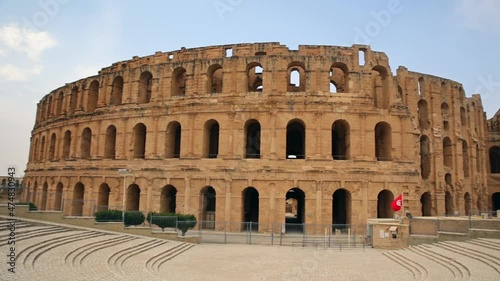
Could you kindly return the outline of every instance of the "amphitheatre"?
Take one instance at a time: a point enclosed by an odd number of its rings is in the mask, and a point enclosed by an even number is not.
[[[488,237],[470,242],[441,242],[405,252],[379,252],[371,248],[361,256],[356,250],[343,254],[351,262],[371,256],[374,269],[391,263],[399,267],[380,276],[373,273],[348,279],[349,273],[342,280],[395,280],[398,275],[418,280],[494,280],[500,274],[499,247],[500,230],[496,210],[500,208],[500,111],[488,121],[478,92],[467,97],[461,83],[429,74],[414,72],[400,65],[393,74],[386,53],[371,50],[370,45],[334,46],[300,45],[296,51],[278,43],[255,43],[203,47],[165,52],[118,62],[101,69],[97,75],[70,82],[52,91],[40,100],[32,133],[29,159],[22,184],[21,201],[33,202],[41,213],[57,213],[68,219],[91,218],[95,212],[112,209],[130,211],[194,214],[200,229],[216,232],[252,232],[258,234],[283,236],[289,233],[326,236],[346,229],[374,241],[379,234],[384,248],[394,248],[383,239],[384,223],[396,223],[402,233],[426,236],[433,235],[479,237],[477,229]],[[197,251],[211,253],[206,244],[200,244],[168,261],[174,263]],[[440,217],[458,220],[439,224],[432,230],[422,223],[426,219]],[[299,249],[286,255],[306,255],[292,261],[303,260],[315,253],[312,249]],[[393,211],[389,204],[402,193],[403,201],[401,213]],[[405,212],[414,223],[411,227],[400,224]],[[282,260],[279,253],[263,253],[276,248],[270,247],[261,253]],[[275,280],[271,277],[244,276],[250,280]],[[321,259],[319,268],[337,266]],[[115,269],[124,273],[129,269],[113,262]],[[444,274],[431,265],[437,263],[447,269]],[[228,272],[243,265],[228,263]],[[417,251],[436,253],[423,258]],[[195,271],[204,266],[200,263],[195,267],[184,267]],[[458,227],[460,217],[465,218],[466,224]],[[346,267],[346,271],[356,272],[356,267]],[[380,226],[367,227],[369,220]],[[457,262],[449,266],[446,257]],[[410,265],[397,262],[401,259],[407,260]],[[457,255],[458,248],[468,255]],[[287,280],[299,277],[291,274]]]

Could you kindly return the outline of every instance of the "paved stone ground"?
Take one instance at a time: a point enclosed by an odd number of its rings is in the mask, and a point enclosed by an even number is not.
[[[89,229],[69,227],[61,225],[36,225],[18,221],[16,235],[17,262],[15,274],[8,272],[7,257],[9,250],[6,244],[8,235],[5,222],[0,219],[0,280],[208,280],[371,280],[399,280],[445,280],[496,281],[500,280],[500,240],[488,239],[479,239],[466,242],[449,242],[424,245],[393,251],[381,250],[369,248],[345,249],[341,252],[337,249],[322,249],[281,246],[204,244],[198,245]]]

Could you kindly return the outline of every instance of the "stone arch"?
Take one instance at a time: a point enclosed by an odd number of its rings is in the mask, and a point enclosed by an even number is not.
[[[80,150],[82,159],[86,159],[91,158],[91,151],[92,137],[92,133],[91,129],[87,127],[82,131],[81,144]]]
[[[74,86],[71,91],[70,100],[70,114],[74,114],[76,110],[78,102],[78,94],[79,90],[77,86]]]
[[[377,108],[382,108],[387,109],[389,106],[389,88],[388,77],[389,73],[385,67],[379,65],[372,67],[372,73],[373,95],[374,103]]]
[[[242,192],[242,221],[246,222],[259,223],[259,192],[253,187],[246,187]],[[252,226],[253,231],[258,229],[254,226]]]
[[[150,103],[152,92],[152,85],[153,77],[152,73],[148,71],[143,71],[145,72],[142,72],[139,78],[139,93],[137,101],[140,104]]]
[[[54,133],[52,133],[49,146],[49,159],[50,161],[54,161],[55,160],[56,152],[56,134]]]
[[[465,109],[462,105],[460,108],[460,116],[461,126],[466,126],[467,124],[466,110]]]
[[[349,79],[348,75],[349,71],[347,65],[343,63],[339,62],[336,62],[331,65],[329,75],[330,89],[330,93],[344,93],[349,91]]]
[[[489,149],[489,153],[490,171],[492,173],[500,173],[500,146],[494,146]]]
[[[61,157],[65,160],[70,158],[71,144],[72,139],[70,130],[66,130],[64,135],[63,146],[63,157]]]
[[[261,137],[261,126],[258,121],[254,119],[249,119],[245,124],[244,128],[245,134],[244,133],[245,141],[244,139],[245,147],[245,158],[257,158],[257,159],[261,157],[260,153]]]
[[[60,116],[62,113],[63,106],[64,102],[64,92],[62,91],[60,92],[59,93],[57,99],[56,116]]]
[[[454,215],[454,208],[453,201],[453,197],[450,191],[446,191],[445,194],[445,213],[447,216],[451,216]]]
[[[420,200],[421,206],[421,212],[422,216],[431,216],[432,214],[432,198],[430,193],[428,192],[424,192],[421,196]]]
[[[166,133],[166,139],[165,150],[166,148],[165,157],[168,158],[180,158],[181,144],[182,128],[179,122],[175,121],[171,121],[167,126]]]
[[[286,207],[285,222],[287,223],[286,228],[286,232],[293,231],[298,231],[302,232],[303,228],[302,224],[305,223],[305,199],[306,197],[304,191],[297,187],[294,187],[287,191],[285,199],[285,209]]]
[[[332,195],[332,223],[334,228],[344,228],[344,226],[350,224],[351,212],[351,196],[350,192],[342,188],[335,191]]]
[[[332,130],[331,134],[332,140],[332,158],[335,160],[346,160],[350,159],[350,128],[349,123],[345,120],[336,120],[332,125]]]
[[[496,192],[491,195],[492,205],[492,210],[495,211],[500,210],[500,192]]]
[[[425,96],[424,79],[423,77],[419,77],[418,79],[417,86],[417,92],[420,98],[425,98],[426,94]]]
[[[115,159],[116,155],[116,128],[114,125],[110,125],[106,130],[105,144],[104,149],[104,158],[107,159]]]
[[[45,147],[46,145],[45,136],[42,136],[41,140],[39,160],[41,161],[45,161]]]
[[[62,201],[64,197],[63,194],[63,185],[60,181],[56,186],[55,198],[54,203],[54,210],[57,211],[62,211]]]
[[[93,80],[90,85],[89,90],[88,98],[87,103],[87,112],[94,112],[97,106],[98,101],[99,83],[97,80]]]
[[[427,102],[423,99],[420,99],[418,103],[418,118],[420,130],[426,130],[429,128],[430,122],[429,117],[428,106]]]
[[[375,127],[375,156],[378,161],[392,161],[391,149],[392,151],[392,138],[391,127],[388,123],[384,122],[378,122]]]
[[[160,202],[160,212],[165,213],[176,213],[176,199],[177,189],[172,185],[166,185],[161,189]]]
[[[247,65],[246,72],[247,83],[248,91],[251,92],[263,91],[263,71],[264,71],[261,64],[256,62],[254,62]]]
[[[119,105],[123,103],[123,92],[124,80],[122,76],[116,76],[113,80],[111,93],[110,102],[111,105]]]
[[[207,83],[207,92],[212,94],[217,93],[222,93],[223,87],[223,70],[222,66],[218,64],[214,64],[209,67],[207,72],[208,76]]]
[[[39,142],[38,138],[35,138],[34,142],[33,151],[32,149],[33,157],[33,161],[38,161],[39,159]]]
[[[394,200],[394,196],[392,192],[389,190],[383,190],[378,193],[377,200],[377,218],[393,218],[394,216],[394,211],[391,206],[390,203]]]
[[[443,140],[443,165],[451,169],[453,169],[453,149],[451,141],[449,137],[445,137]]]
[[[142,123],[137,123],[133,129],[134,135],[134,143],[133,158],[138,159],[145,159],[146,147],[146,140],[147,130],[146,126]]]
[[[39,209],[42,210],[47,210],[47,206],[48,190],[48,184],[46,181],[43,185],[42,190],[42,195],[40,204]]]
[[[290,92],[305,92],[306,90],[306,78],[305,67],[303,63],[295,61],[289,64],[287,70],[287,91]]]
[[[108,210],[109,206],[109,202],[110,188],[108,184],[106,183],[102,183],[99,188],[97,202],[97,211],[103,211]]]
[[[140,209],[140,195],[141,191],[140,187],[136,184],[130,184],[127,190],[126,203],[126,211],[139,211]]]
[[[37,195],[38,188],[38,184],[37,181],[35,181],[33,187],[33,191],[31,195],[30,202],[36,203]]]
[[[219,151],[219,133],[220,129],[219,124],[216,120],[211,119],[206,122],[204,127],[203,156],[205,158],[217,158]]]
[[[446,173],[445,176],[445,184],[451,186],[452,184],[452,177],[450,173]]]
[[[445,102],[444,101],[441,105],[441,110],[443,125],[443,129],[446,133],[447,132],[449,131],[449,120],[450,112],[448,104]]]
[[[470,195],[469,192],[466,192],[464,195],[464,205],[465,215],[471,215],[471,210],[472,200]]]
[[[466,141],[464,140],[461,141],[462,145],[462,157],[464,176],[466,178],[470,177],[469,158],[468,145]]]
[[[206,186],[200,190],[200,206],[201,216],[200,220],[202,221],[202,228],[209,229],[215,229],[216,209],[216,193],[215,189],[211,186]]]
[[[171,90],[172,96],[185,96],[186,92],[187,76],[186,68],[185,70],[183,67],[178,67],[173,71],[172,75]]]
[[[71,215],[74,216],[81,216],[83,215],[84,197],[85,188],[83,184],[84,183],[79,182],[75,184],[73,191],[72,202],[71,201],[72,210]]]
[[[305,124],[302,120],[298,119],[294,119],[289,121],[287,125],[286,140],[286,159],[305,159],[306,155],[306,131]]]
[[[51,95],[50,94],[46,103],[45,102],[46,110],[46,114],[45,119],[49,119],[51,117],[52,113],[52,105],[53,99]]]
[[[430,143],[429,139],[426,135],[422,135],[420,138],[420,156],[421,164],[420,162],[421,173],[421,177],[424,179],[428,179],[430,175],[431,169],[431,158]]]

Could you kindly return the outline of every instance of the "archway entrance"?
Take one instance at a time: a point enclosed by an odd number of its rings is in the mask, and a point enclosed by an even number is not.
[[[82,216],[83,212],[84,198],[84,185],[80,182],[79,182],[74,186],[72,205],[72,210],[71,215],[74,216]]]
[[[500,192],[497,192],[492,194],[492,207],[493,211],[500,210]]]
[[[333,229],[337,228],[342,229],[346,227],[350,222],[350,203],[351,197],[350,199],[350,194],[347,190],[343,189],[338,189],[333,193],[332,198],[332,219]]]
[[[207,229],[215,229],[216,202],[216,192],[214,188],[210,186],[205,186],[201,191],[200,202],[201,208],[201,212],[202,228]]]
[[[464,196],[465,212],[465,214],[466,216],[471,215],[471,205],[472,203],[470,194],[467,191]]]
[[[259,212],[259,193],[255,188],[251,187],[247,187],[247,188],[243,190],[242,194],[243,216],[243,221],[252,223],[251,230],[258,230]],[[244,224],[245,229],[250,229],[250,224]]]
[[[450,216],[451,216],[454,214],[453,199],[451,194],[448,190],[445,195],[445,215]]]
[[[377,218],[393,218],[394,216],[394,212],[390,205],[390,203],[394,200],[394,196],[392,192],[388,190],[382,190],[378,195],[377,200]]]
[[[431,216],[432,202],[431,194],[428,192],[424,192],[426,193],[423,193],[420,200],[421,204],[421,208],[422,216]]]
[[[104,183],[100,185],[99,189],[98,198],[97,211],[103,211],[108,210],[109,201],[109,197],[110,189],[108,184],[106,183]]]
[[[40,207],[41,210],[47,210],[47,202],[48,190],[48,186],[47,182],[45,182],[42,189],[42,197]]]
[[[140,195],[141,191],[138,185],[134,184],[132,184],[128,187],[127,191],[126,202],[126,211],[139,211]]]
[[[167,185],[162,188],[161,192],[160,203],[160,212],[165,213],[175,213],[176,211],[176,195],[177,191],[175,187],[171,185]]]
[[[296,187],[289,190],[286,194],[285,206],[286,210],[285,214],[286,232],[293,231],[297,231],[302,232],[303,230],[304,217],[305,203],[305,195],[303,191],[299,188]]]

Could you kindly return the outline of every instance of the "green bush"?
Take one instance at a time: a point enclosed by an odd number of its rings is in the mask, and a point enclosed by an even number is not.
[[[147,218],[148,216],[148,221],[152,224],[156,225],[162,229],[163,232],[166,227],[174,228],[176,227],[177,217],[177,215],[173,213],[163,213],[149,212]]]
[[[126,212],[125,213],[124,220],[124,225],[127,226],[135,225],[139,225],[144,223],[145,217],[143,213],[139,211],[128,211]]]
[[[120,210],[107,210],[105,211],[96,212],[95,215],[94,213],[96,222],[104,222],[117,221],[121,221],[122,219],[122,211]]]
[[[188,214],[176,214],[178,222],[178,227],[181,231],[182,232],[182,236],[185,236],[185,234],[189,229],[193,229],[196,225],[197,223],[196,218],[194,215]]]
[[[20,202],[16,204],[19,205],[29,205],[29,211],[37,211],[38,209],[36,205],[32,202]]]

